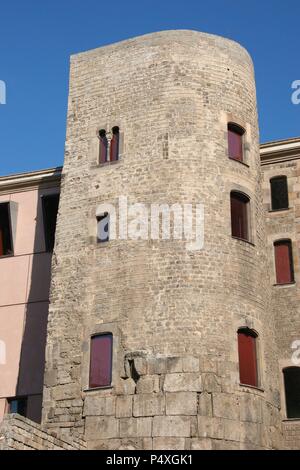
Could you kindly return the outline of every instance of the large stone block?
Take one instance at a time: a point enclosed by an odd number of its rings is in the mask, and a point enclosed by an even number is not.
[[[133,407],[133,416],[148,416],[163,415],[165,411],[165,398],[164,394],[157,394],[140,394],[134,396]]]
[[[152,392],[158,393],[160,389],[160,376],[158,375],[148,375],[144,376],[141,376],[136,385],[136,393],[154,393]]]
[[[132,415],[133,401],[133,396],[123,396],[125,397],[118,396],[116,400],[116,417],[119,418],[131,417]]]
[[[184,450],[185,448],[185,438],[175,437],[154,437],[153,440],[153,450]]]
[[[200,375],[195,373],[176,373],[172,374],[166,374],[163,386],[163,390],[166,392],[177,392],[182,391],[199,392],[202,390],[201,379]]]
[[[119,437],[119,420],[115,418],[111,417],[101,417],[87,416],[85,422],[85,439],[88,440],[106,439],[117,438]]]
[[[211,438],[216,439],[223,439],[224,437],[224,420],[220,418],[209,417],[205,416],[198,416],[198,433],[199,437]]]
[[[152,433],[152,418],[120,418],[120,437],[124,438],[127,437],[151,437]]]
[[[85,398],[84,403],[83,416],[108,416],[115,415],[116,405],[115,407],[116,402],[116,398],[114,396],[106,397],[102,397],[94,395],[87,395]]]
[[[156,415],[153,419],[153,429],[152,433],[153,437],[190,437],[191,429],[191,422],[189,417],[181,416],[164,416],[160,417]]]
[[[240,416],[239,398],[236,394],[217,393],[213,393],[212,397],[213,401],[213,412],[214,416],[226,418],[234,420],[239,420]]]
[[[197,392],[175,392],[173,393],[166,393],[166,415],[185,415],[189,416],[197,414]]]

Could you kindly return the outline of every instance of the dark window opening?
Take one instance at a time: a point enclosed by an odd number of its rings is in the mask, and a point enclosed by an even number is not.
[[[9,203],[1,203],[0,206],[0,256],[4,256],[13,254],[13,245],[11,229],[10,207]]]
[[[232,236],[238,238],[249,241],[248,211],[249,209],[249,200],[248,196],[238,192],[231,192],[230,199],[231,197],[231,218]]]
[[[240,161],[243,161],[243,136],[245,132],[243,128],[238,125],[234,123],[229,123],[228,126],[228,146],[229,158]]]
[[[258,378],[257,355],[257,346],[256,348],[257,335],[254,331],[247,328],[243,328],[238,330],[238,344],[239,366],[240,383],[246,385],[258,387]]]
[[[272,210],[275,210],[286,209],[289,207],[288,192],[287,177],[285,176],[278,176],[280,177],[275,177],[270,180],[271,190],[271,198]]]
[[[290,240],[282,240],[274,242],[275,261],[276,275],[276,284],[284,284],[293,283],[294,281],[293,257],[292,252],[292,244]]]
[[[111,333],[104,333],[106,334],[96,335],[91,338],[90,363],[89,386],[90,388],[110,386],[112,379],[112,357],[113,337]]]
[[[283,370],[285,391],[286,407],[287,418],[293,419],[300,418],[300,367],[288,367]]]
[[[23,416],[26,417],[27,413],[27,397],[23,397],[19,398],[15,397],[8,400],[9,408],[9,413],[18,413],[18,414]]]
[[[100,163],[104,163],[108,161],[108,140],[106,135],[106,131],[103,129],[99,131],[99,138],[100,142],[99,153],[99,161]]]
[[[42,197],[43,213],[44,225],[45,243],[46,251],[50,252],[53,251],[55,239],[55,235],[57,215],[59,202],[59,194],[55,194],[51,195]]]
[[[110,218],[108,213],[104,213],[103,215],[99,216],[97,216],[97,239],[98,243],[106,242],[109,241],[109,226]]]
[[[112,128],[112,137],[110,145],[110,161],[117,161],[119,158],[119,137],[120,139],[119,127],[116,126]]]

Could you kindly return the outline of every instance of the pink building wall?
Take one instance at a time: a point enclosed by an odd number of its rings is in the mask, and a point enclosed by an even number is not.
[[[14,202],[17,209],[15,221],[14,250],[13,256],[0,256],[0,421],[9,408],[7,400],[16,397],[27,397],[27,416],[36,421],[40,420],[42,397],[44,361],[49,294],[51,259],[52,253],[46,251],[44,231],[44,225],[42,205],[42,196],[59,193],[60,169],[52,169],[37,172],[0,178],[0,202]]]

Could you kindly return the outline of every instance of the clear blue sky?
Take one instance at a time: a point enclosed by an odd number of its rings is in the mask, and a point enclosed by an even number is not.
[[[250,0],[246,1],[220,0],[203,1],[199,0],[116,0],[109,2],[98,0],[7,0],[0,3],[0,79],[7,83],[7,105],[0,105],[0,175],[61,165],[63,160],[68,82],[69,55],[74,53],[150,32],[167,29],[194,29],[231,38],[245,46],[253,57],[256,71],[261,137],[261,142],[299,136],[300,106],[291,104],[291,83],[295,80],[300,80],[300,57],[299,38],[300,0]]]

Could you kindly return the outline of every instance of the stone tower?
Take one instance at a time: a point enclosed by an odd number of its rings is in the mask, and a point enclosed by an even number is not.
[[[47,345],[43,413],[43,422],[66,435],[84,435],[90,448],[126,449],[238,449],[279,447],[279,410],[278,372],[266,255],[266,241],[262,202],[258,128],[254,74],[251,58],[241,46],[230,40],[193,31],[164,31],[140,37],[72,56],[65,159],[54,257]],[[180,239],[111,239],[107,242],[97,244],[97,208],[104,203],[115,205],[120,196],[127,196],[128,203],[159,204],[202,204],[204,208],[204,246],[198,250],[188,250],[185,241]],[[107,332],[113,335],[112,378],[110,386],[89,388],[91,336]],[[253,329],[258,335],[259,387],[240,386],[237,330],[245,327]],[[233,238],[231,232],[230,193],[238,190],[249,197],[250,241]],[[99,130],[108,132],[117,126],[121,136],[118,161],[99,164]],[[244,163],[228,159],[227,125],[231,121],[244,128]]]

